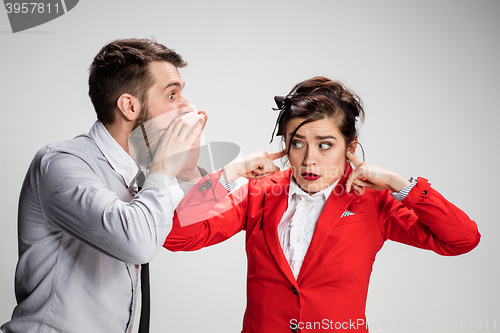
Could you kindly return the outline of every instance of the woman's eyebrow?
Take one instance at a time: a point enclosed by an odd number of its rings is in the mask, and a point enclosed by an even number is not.
[[[337,140],[337,138],[331,135],[326,135],[328,136],[316,136],[316,139],[320,140],[331,139]]]
[[[324,136],[316,136],[315,138],[318,140],[332,139],[337,140],[337,138],[331,135],[328,135]],[[305,136],[299,134],[295,134],[295,137],[302,139],[305,139]],[[289,136],[290,136],[294,133],[290,133]]]
[[[299,134],[296,133],[294,136],[300,138],[301,139],[305,139],[305,136],[303,136]],[[291,137],[293,133],[294,132],[290,132],[289,135]]]

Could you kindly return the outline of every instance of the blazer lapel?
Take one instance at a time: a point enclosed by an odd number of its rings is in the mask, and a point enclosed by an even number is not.
[[[348,176],[353,169],[348,165],[345,173],[330,195],[318,220],[314,234],[306,254],[297,279],[299,284],[302,278],[302,277],[312,265],[316,259],[317,254],[321,249],[327,238],[331,233],[333,229],[340,219],[343,213],[354,199],[355,195],[354,193],[346,193],[345,189],[345,185]]]
[[[271,253],[278,265],[289,280],[295,287],[298,287],[297,282],[286,259],[280,244],[277,227],[287,207],[288,201],[288,195],[291,171],[283,174],[283,177],[277,179],[272,177],[271,179],[275,184],[266,189],[263,220],[263,229],[266,242]]]

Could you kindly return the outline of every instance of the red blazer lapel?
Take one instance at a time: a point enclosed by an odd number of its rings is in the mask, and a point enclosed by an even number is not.
[[[319,218],[317,224],[311,243],[306,254],[297,279],[299,284],[303,275],[306,274],[308,269],[313,265],[317,255],[335,226],[340,219],[343,213],[354,199],[355,195],[353,192],[347,193],[345,189],[345,185],[348,175],[351,173],[352,169],[348,163],[347,165],[345,173],[331,193]]]
[[[278,265],[289,280],[295,287],[298,287],[288,262],[286,259],[280,244],[277,227],[287,207],[288,201],[288,195],[290,180],[291,170],[288,170],[283,173],[283,176],[279,178],[274,177],[270,179],[276,184],[267,187],[264,201],[263,228],[265,239],[270,251]]]

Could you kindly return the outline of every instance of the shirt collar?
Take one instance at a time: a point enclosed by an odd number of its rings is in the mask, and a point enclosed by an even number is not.
[[[138,171],[138,166],[128,153],[119,145],[109,133],[103,124],[98,119],[90,129],[89,134],[114,170],[120,174],[128,187],[134,182]]]
[[[339,181],[340,179],[338,180],[328,187],[318,192],[311,195],[302,190],[292,175],[291,178],[288,199],[289,204],[291,200],[294,196],[302,196],[307,198],[308,197],[315,199],[320,197],[324,199],[324,201],[328,200],[329,197],[331,193]]]

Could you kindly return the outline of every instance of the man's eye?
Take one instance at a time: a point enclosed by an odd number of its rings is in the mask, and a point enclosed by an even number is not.
[[[303,144],[302,143],[298,141],[294,141],[293,143],[292,141],[292,146],[295,148],[299,148],[303,147]]]
[[[171,93],[168,97],[169,99],[173,99],[173,97],[175,94],[176,93]]]
[[[329,143],[322,143],[318,146],[322,149],[329,149],[331,146],[331,144]]]

